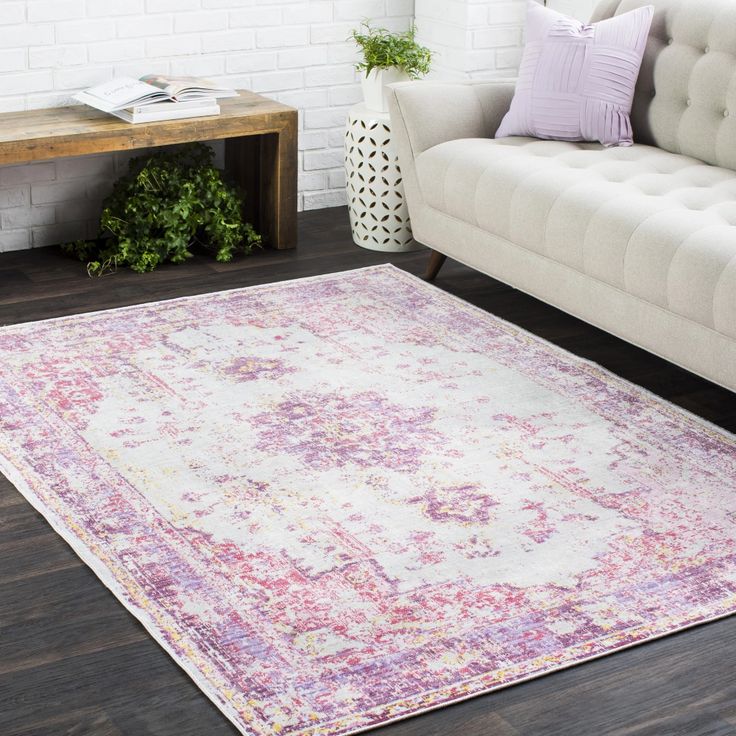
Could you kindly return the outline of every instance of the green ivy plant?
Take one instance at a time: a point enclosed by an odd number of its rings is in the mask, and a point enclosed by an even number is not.
[[[432,54],[430,50],[422,46],[415,40],[416,28],[413,24],[409,30],[401,33],[393,33],[384,28],[372,27],[369,22],[364,21],[359,28],[352,31],[351,37],[361,50],[364,60],[356,65],[357,71],[364,71],[367,76],[374,69],[383,69],[393,67],[397,67],[402,70],[412,79],[416,79],[427,74],[430,69]]]
[[[213,162],[214,152],[207,146],[199,142],[131,159],[127,173],[116,182],[111,194],[104,200],[98,239],[88,241],[78,241],[61,246],[64,251],[86,262],[89,275],[102,275],[125,265],[138,272],[151,271],[164,262],[181,263],[192,257],[191,247],[200,245],[213,252],[217,261],[226,262],[237,252],[250,253],[253,247],[261,244],[261,239],[250,224],[243,222],[240,197],[234,188],[226,184]]]

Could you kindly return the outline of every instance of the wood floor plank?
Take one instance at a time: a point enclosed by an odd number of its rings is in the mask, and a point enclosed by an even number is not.
[[[189,678],[156,643],[148,639],[109,651],[81,654],[69,661],[55,661],[34,669],[0,675],[0,732],[4,735],[34,723],[43,723],[80,709],[91,709],[110,718],[123,736],[234,736],[237,732]],[[79,731],[79,736],[97,736],[95,731]],[[48,735],[59,736],[59,732],[50,730]]]
[[[14,727],[11,731],[4,732],[4,736],[58,736],[62,734],[67,736],[123,736],[123,734],[110,719],[108,714],[93,707],[89,707],[61,713],[55,716],[41,720],[31,719],[27,724]]]
[[[60,615],[63,608],[57,605],[50,614],[35,621],[28,619],[0,627],[0,638],[3,642],[3,655],[0,661],[0,675],[8,673],[17,674],[22,671],[35,669],[58,661],[71,661],[81,655],[113,650],[130,643],[140,641],[146,637],[145,631],[135,625],[107,603],[80,611],[78,605],[70,606],[66,616]],[[82,584],[86,586],[98,585],[98,581],[85,577]]]
[[[83,563],[42,518],[36,521],[37,526],[27,539],[5,542],[0,533],[0,558],[3,562],[0,566],[0,585],[24,579],[42,576],[50,572],[57,572],[76,567],[82,567]],[[5,642],[0,642],[0,661],[2,658],[2,646]]]
[[[0,478],[0,736],[232,736],[237,732],[201,692],[6,480]],[[377,732],[389,736],[725,736],[736,735],[736,618],[728,618],[532,681],[388,726]],[[82,265],[64,257],[54,248],[0,254],[0,324],[8,324],[332,272],[389,261],[417,275],[423,271],[427,253],[385,254],[359,249],[352,244],[344,208],[304,213],[299,218],[300,246],[296,251],[266,251],[222,265],[201,256],[182,266],[168,266],[144,276],[125,271],[100,279],[87,279]],[[585,323],[459,264],[448,261],[436,281],[437,286],[572,351],[732,431],[736,431],[736,396]]]

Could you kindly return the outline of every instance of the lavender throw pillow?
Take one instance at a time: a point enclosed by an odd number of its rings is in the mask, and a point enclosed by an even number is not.
[[[591,25],[582,23],[528,0],[527,40],[519,72],[519,77],[513,101],[496,134],[496,138],[516,135],[567,141],[599,141],[607,146],[627,146],[633,143],[630,115],[634,92],[653,15],[653,6],[646,6]]]

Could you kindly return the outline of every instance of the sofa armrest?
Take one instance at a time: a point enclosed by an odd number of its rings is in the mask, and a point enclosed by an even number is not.
[[[427,149],[446,141],[462,138],[492,138],[510,106],[514,91],[514,83],[497,81],[491,82],[451,83],[421,81],[392,84],[388,97],[393,133],[401,140],[408,144],[409,151],[403,151],[414,158]]]

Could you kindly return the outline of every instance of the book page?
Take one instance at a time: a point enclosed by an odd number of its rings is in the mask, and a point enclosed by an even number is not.
[[[126,106],[154,94],[163,98],[161,90],[140,80],[127,77],[118,77],[85,91],[85,94],[99,99],[108,105],[115,107]]]
[[[211,91],[217,91],[225,89],[221,85],[206,79],[194,77],[158,75],[153,74],[142,77],[141,81],[165,91],[170,97],[176,97],[186,92],[203,93]]]

